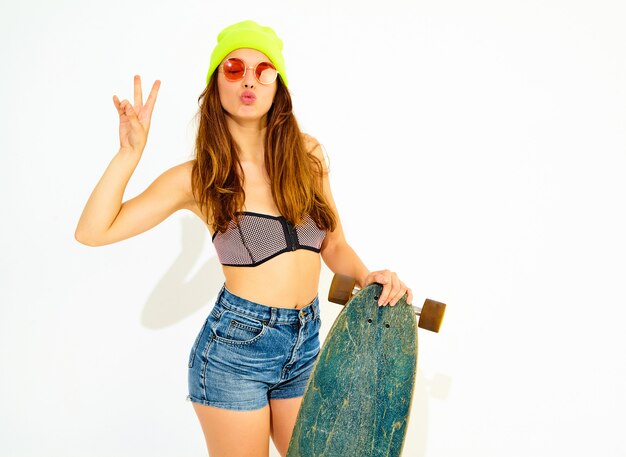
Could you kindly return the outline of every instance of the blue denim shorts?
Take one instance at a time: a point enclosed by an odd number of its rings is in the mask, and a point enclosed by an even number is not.
[[[320,349],[319,331],[321,322],[318,297],[302,309],[273,307],[249,301],[233,294],[222,287],[215,304],[198,333],[189,355],[188,370],[188,400],[200,404],[235,410],[252,410],[264,407],[270,399],[282,399],[302,396]]]

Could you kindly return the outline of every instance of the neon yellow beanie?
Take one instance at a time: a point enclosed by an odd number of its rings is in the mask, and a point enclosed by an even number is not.
[[[226,56],[235,49],[244,48],[250,48],[255,49],[267,55],[276,68],[285,86],[288,86],[284,59],[282,54],[283,42],[270,27],[262,26],[251,20],[247,20],[229,26],[222,30],[219,34],[217,38],[218,43],[211,54],[210,64],[206,80],[208,84],[212,74]]]

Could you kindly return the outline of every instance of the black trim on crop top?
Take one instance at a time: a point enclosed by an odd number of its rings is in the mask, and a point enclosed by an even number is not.
[[[228,266],[256,266],[283,253],[300,249],[309,250],[320,253],[321,245],[326,235],[326,231],[319,229],[311,217],[307,215],[303,223],[294,226],[287,221],[284,216],[276,216],[246,211],[235,213],[239,216],[239,224],[234,220],[230,221],[225,232],[216,231],[211,237],[221,264]]]

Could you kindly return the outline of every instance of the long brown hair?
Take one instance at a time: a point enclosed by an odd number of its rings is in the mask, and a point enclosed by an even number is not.
[[[292,101],[288,90],[278,77],[277,89],[273,103],[267,115],[267,127],[265,141],[265,167],[270,179],[272,195],[280,213],[292,224],[300,224],[308,213],[320,229],[333,231],[336,227],[337,219],[323,192],[324,169],[319,159],[306,149],[304,139],[292,110]],[[217,231],[225,231],[229,223],[244,206],[245,195],[242,183],[243,170],[237,152],[237,146],[228,128],[218,92],[216,72],[199,98],[199,123],[192,174],[192,188],[194,197],[207,216],[207,223]]]

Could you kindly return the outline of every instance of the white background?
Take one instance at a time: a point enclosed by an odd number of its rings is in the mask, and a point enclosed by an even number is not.
[[[286,43],[284,50],[296,114],[303,129],[323,142],[330,158],[332,186],[348,239],[370,269],[392,268],[413,288],[417,303],[428,297],[449,304],[441,334],[420,331],[419,374],[404,456],[625,456],[625,339],[624,335],[626,256],[624,201],[626,186],[626,15],[621,1],[520,0],[516,1],[321,1],[203,2],[54,0],[2,1],[0,11],[1,84],[0,189],[3,204],[0,228],[0,456],[203,456],[206,452],[201,429],[186,395],[188,352],[223,280],[208,234],[192,213],[180,211],[149,232],[113,245],[91,249],[74,241],[74,229],[89,194],[116,151],[118,118],[111,95],[132,99],[132,76],[141,74],[146,97],[155,78],[163,80],[145,153],[127,188],[125,200],[142,191],[160,172],[192,157],[197,103],[218,31],[234,22],[248,18],[273,27]],[[332,273],[325,269],[320,285],[324,338],[340,308],[324,301]]]

